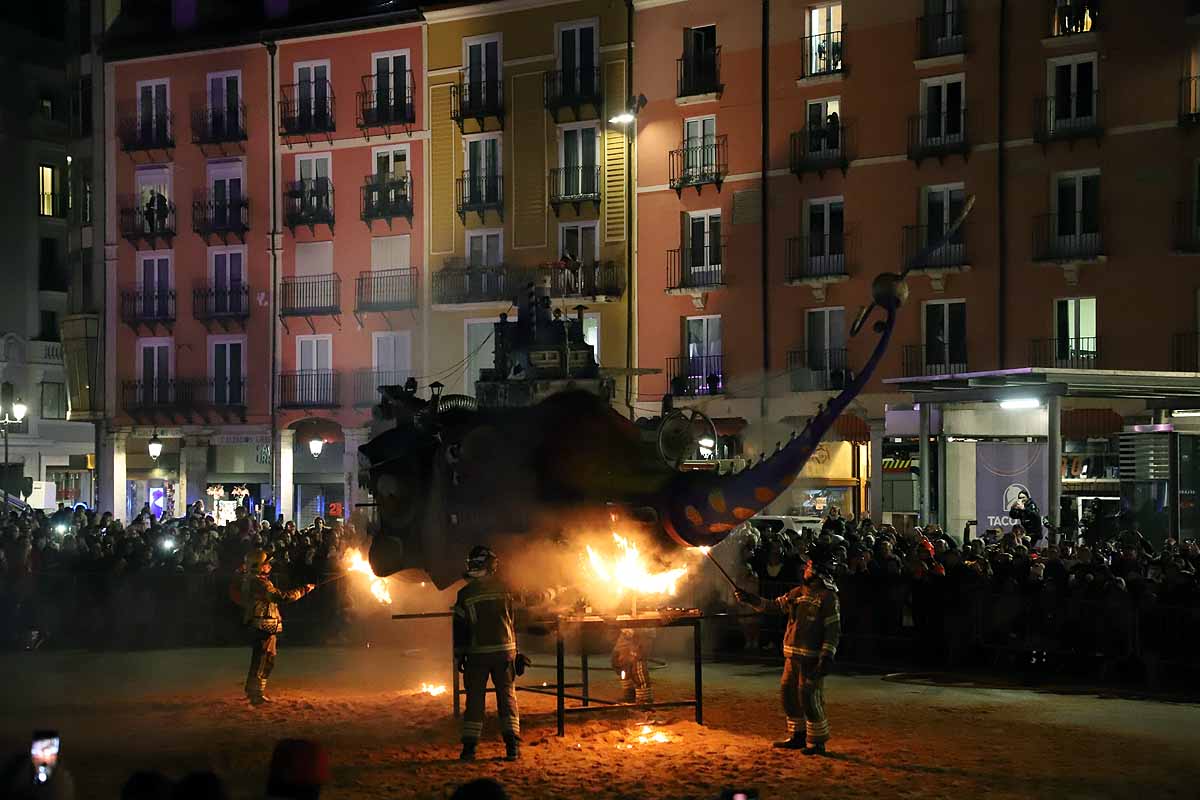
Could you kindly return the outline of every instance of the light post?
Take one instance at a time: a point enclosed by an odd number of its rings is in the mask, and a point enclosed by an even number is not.
[[[8,514],[9,494],[8,478],[9,474],[9,425],[13,423],[21,423],[25,418],[27,411],[27,406],[18,398],[13,402],[5,404],[3,418],[0,422],[3,428],[4,452],[4,514]]]
[[[161,455],[163,448],[163,444],[155,432],[147,446],[148,454],[152,461],[157,461]]]
[[[324,442],[322,438],[315,438],[310,440],[308,444],[310,453],[314,459],[318,459],[320,457],[323,450]]]

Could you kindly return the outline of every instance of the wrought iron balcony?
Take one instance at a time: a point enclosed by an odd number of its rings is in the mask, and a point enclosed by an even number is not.
[[[695,51],[676,60],[677,68],[677,97],[681,98],[721,93],[723,89],[721,81],[720,66],[721,46],[710,48],[703,48]]]
[[[198,145],[206,145],[242,142],[248,139],[246,127],[247,112],[244,102],[231,107],[226,105],[200,107],[192,111],[192,143]]]
[[[918,163],[926,158],[935,157],[941,160],[947,155],[967,155],[970,150],[968,135],[968,119],[966,109],[962,108],[955,112],[945,111],[913,115],[908,118],[908,158]]]
[[[1043,96],[1035,99],[1034,108],[1034,141],[1044,144],[1056,140],[1071,140],[1081,138],[1098,138],[1103,132],[1103,99],[1099,91],[1065,94],[1052,97]]]
[[[623,274],[611,261],[602,265],[580,263],[574,266],[551,265],[527,269],[509,268],[508,284],[520,291],[532,283],[549,287],[551,298],[569,298],[592,299],[621,296],[624,290]]]
[[[1172,338],[1171,349],[1171,370],[1178,372],[1200,372],[1200,332],[1194,331],[1175,333]]]
[[[210,192],[204,192],[193,202],[192,219],[194,232],[205,237],[213,235],[226,239],[230,234],[243,239],[250,226],[249,199],[245,197],[214,199]]]
[[[1200,211],[1195,204],[1184,201],[1180,201],[1176,203],[1174,215],[1174,232],[1173,250],[1178,253],[1200,253],[1200,216],[1196,216]]]
[[[411,268],[374,270],[360,272],[355,283],[355,313],[379,312],[415,308],[419,306],[419,271]]]
[[[844,173],[849,166],[848,124],[839,120],[829,122],[821,127],[808,127],[792,133],[790,137],[790,168],[792,173],[801,179],[805,173],[815,172],[822,176],[827,169],[840,169]]]
[[[391,386],[402,386],[414,373],[409,370],[382,370],[369,368],[355,370],[353,377],[353,403],[355,407],[368,407],[376,405],[380,400],[380,387]]]
[[[850,261],[853,255],[853,237],[847,232],[811,235],[806,237],[792,237],[787,239],[786,248],[786,279],[788,283],[800,283],[833,279],[848,275]]]
[[[714,139],[699,143],[692,141],[685,141],[680,148],[670,152],[670,187],[680,194],[686,187],[694,187],[699,191],[702,186],[709,184],[716,185],[719,190],[728,172],[728,156],[727,135],[719,135]]]
[[[245,375],[207,381],[205,399],[208,406],[220,410],[225,410],[243,414],[247,405],[247,391],[248,383]]]
[[[1069,262],[1097,260],[1106,255],[1100,218],[1079,213],[1068,215],[1045,214],[1035,218],[1033,256],[1035,261]]]
[[[578,119],[582,107],[589,104],[597,113],[601,112],[604,97],[601,71],[599,67],[585,67],[576,69],[562,69],[548,70],[544,75],[544,107],[552,113],[557,122],[557,112],[565,108],[571,108]]]
[[[669,250],[667,256],[667,292],[682,292],[720,288],[725,285],[723,266],[725,243]]]
[[[119,209],[121,237],[134,242],[143,241],[169,240],[176,235],[176,205],[157,194],[154,199],[143,205],[138,202],[136,198],[128,198],[123,201]]]
[[[589,202],[598,206],[601,196],[601,171],[599,165],[583,165],[585,166],[559,167],[550,170],[549,181],[549,200],[556,213],[563,204],[575,204],[577,214],[582,203]]]
[[[335,223],[334,206],[334,188],[329,178],[317,178],[289,182],[285,185],[284,204],[285,224],[293,230],[298,226],[306,226],[312,229],[319,225],[323,224],[332,229]]]
[[[407,70],[403,82],[403,88],[397,90],[393,87],[381,84],[376,75],[371,74],[362,76],[362,89],[357,94],[357,104],[358,108],[357,125],[360,129],[409,125],[415,122],[415,109],[413,93],[413,70]],[[391,79],[391,75],[384,76],[384,82]]]
[[[917,47],[919,60],[967,53],[967,20],[965,3],[960,3],[954,10],[922,16],[917,20]]]
[[[1049,6],[1050,20],[1050,37],[1072,36],[1099,30],[1102,19],[1097,9],[1100,4],[1094,0],[1046,0]]]
[[[203,322],[241,323],[250,316],[250,289],[245,283],[238,283],[231,285],[216,285],[210,282],[193,289],[193,315],[196,320]]]
[[[121,304],[121,317],[123,322],[137,328],[143,324],[164,324],[169,326],[176,320],[176,291],[172,289],[158,289],[154,287],[137,285],[136,287],[122,290],[120,294]]]
[[[1184,126],[1191,126],[1200,124],[1200,76],[1193,76],[1181,77],[1179,85],[1179,125]]]
[[[941,342],[929,342],[925,345],[905,345],[903,353],[903,369],[904,377],[916,377],[938,375],[960,374],[969,371],[967,360],[967,346],[965,341],[952,341],[948,344]]]
[[[341,277],[334,273],[320,275],[304,276],[290,276],[281,278],[279,312],[280,316],[300,316],[339,315],[341,311],[340,293],[341,289]]]
[[[189,413],[199,408],[205,400],[208,381],[200,379],[162,379],[160,380],[127,380],[122,383],[122,407],[128,412],[135,415],[158,412],[168,414]]]
[[[486,80],[482,79],[476,80],[468,79],[466,73],[461,73],[459,82],[451,85],[451,117],[462,130],[466,120],[474,119],[482,130],[487,119],[496,118],[502,130],[504,126],[505,108],[503,85],[503,80],[499,79]]]
[[[473,174],[469,171],[463,171],[461,176],[456,179],[457,208],[460,218],[465,219],[468,213],[477,213],[482,221],[487,211],[492,210],[503,216],[504,205],[503,188],[503,175],[496,173]]]
[[[923,252],[930,242],[939,242],[944,236],[944,226],[906,226],[903,230],[902,266],[920,270],[954,270],[969,266],[970,262],[967,244],[971,230],[969,225],[964,224],[943,244],[933,251],[928,253]]]
[[[279,404],[281,408],[336,408],[341,406],[341,396],[340,373],[333,370],[301,370],[279,373]]]
[[[402,174],[392,173],[378,173],[365,176],[360,196],[360,216],[363,221],[369,223],[375,220],[384,220],[389,222],[396,217],[412,219],[413,211],[411,171],[406,171]]]
[[[853,380],[853,373],[849,370],[847,351],[844,347],[832,349],[804,349],[787,352],[787,362],[791,391],[798,392],[821,391],[835,391],[843,389]]]
[[[691,356],[669,357],[665,368],[669,384],[669,393],[675,396],[698,396],[720,394],[724,392],[726,380],[723,363],[723,355],[709,355],[705,356]]]
[[[1068,369],[1098,369],[1100,362],[1099,337],[1073,337],[1067,338],[1033,339],[1030,343],[1030,366],[1034,367]]]
[[[311,80],[303,82],[281,86],[281,97],[279,101],[280,133],[285,136],[299,136],[326,135],[336,131],[336,105],[332,84],[327,80]]]
[[[434,273],[432,287],[433,303],[439,305],[449,305],[505,301],[509,300],[517,294],[519,284],[509,281],[508,269],[503,266],[491,267],[444,268]]]
[[[118,122],[118,132],[123,151],[130,152],[171,149],[175,147],[173,128],[173,113],[169,111],[162,111],[152,114],[132,110],[122,114]]]
[[[814,34],[801,39],[803,55],[802,73],[804,77],[815,77],[840,73],[845,70],[843,40],[843,30]]]

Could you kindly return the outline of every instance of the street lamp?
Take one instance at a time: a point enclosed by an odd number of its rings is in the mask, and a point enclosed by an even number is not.
[[[4,416],[0,423],[3,428],[4,450],[4,485],[3,489],[4,499],[4,513],[8,514],[9,490],[8,482],[9,474],[9,425],[13,423],[21,423],[24,419],[28,410],[26,405],[17,397],[10,405],[4,409]],[[6,385],[7,390],[11,391],[11,385]]]
[[[163,444],[155,432],[148,445],[148,454],[153,461],[157,461],[161,455],[163,448]]]
[[[324,442],[322,438],[314,438],[308,442],[310,453],[314,459],[319,458],[323,450]]]

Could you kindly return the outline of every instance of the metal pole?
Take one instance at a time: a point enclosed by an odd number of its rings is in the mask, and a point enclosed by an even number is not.
[[[4,485],[3,489],[4,499],[4,514],[7,518],[8,512],[9,501],[8,484],[7,480],[9,473],[9,439],[8,434],[9,420],[6,412],[3,422],[4,456]]]
[[[770,221],[768,176],[770,168],[770,24],[770,0],[762,0],[761,11],[761,65],[761,100],[760,203],[760,298],[762,361],[763,370],[759,413],[765,423],[768,415],[771,358],[770,319],[770,260],[769,247]],[[766,428],[764,424],[763,429],[763,451],[767,449]]]
[[[588,659],[585,638],[580,636],[581,654],[582,688],[583,699],[582,703],[585,707],[589,705],[589,680]]]
[[[560,738],[565,735],[565,699],[564,694],[565,672],[564,656],[565,658],[562,623],[559,619],[556,629],[556,667],[557,689],[556,707],[557,729],[557,734]]]
[[[1062,444],[1061,429],[1061,398],[1055,394],[1047,398],[1047,431],[1048,445],[1047,454],[1048,496],[1043,514],[1049,517],[1051,524],[1057,527],[1060,521]],[[1040,538],[1041,530],[1036,531],[1036,538]],[[1035,532],[1030,530],[1029,535],[1034,538]]]
[[[697,618],[693,623],[694,665],[694,686],[695,708],[695,719],[697,724],[703,724],[702,668],[702,644],[701,621]]]
[[[929,444],[931,409],[931,404],[927,402],[921,402],[919,412],[919,483],[920,489],[919,512],[919,521],[922,526],[928,524],[930,511],[931,455]]]
[[[625,207],[626,261],[625,269],[626,277],[625,301],[626,305],[626,354],[625,403],[631,420],[636,418],[633,394],[634,377],[631,373],[635,358],[635,326],[634,307],[636,288],[634,269],[634,209],[635,195],[633,174],[634,166],[634,139],[637,129],[637,121],[635,119],[626,125],[626,165]],[[626,110],[636,115],[638,110],[633,87],[633,67],[634,7],[633,0],[626,0],[627,33],[625,75],[626,79],[625,93],[626,101],[630,106]]]

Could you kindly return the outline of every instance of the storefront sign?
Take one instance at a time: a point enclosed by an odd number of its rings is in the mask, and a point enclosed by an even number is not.
[[[210,440],[210,444],[215,445],[237,445],[241,444],[264,445],[270,448],[270,438],[269,434],[261,434],[247,433],[245,434],[220,434],[212,436]]]
[[[1008,515],[1012,505],[1023,490],[1042,508],[1047,498],[1046,443],[979,442],[976,447],[976,518],[988,527],[1010,527],[1017,523]]]

